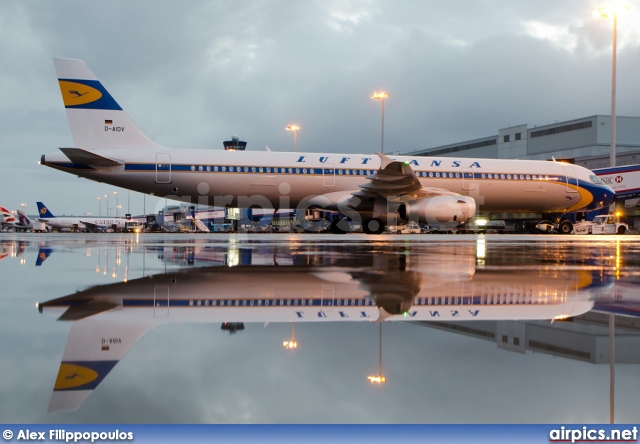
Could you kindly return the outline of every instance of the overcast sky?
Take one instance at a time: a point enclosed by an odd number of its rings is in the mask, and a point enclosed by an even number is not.
[[[127,192],[37,165],[40,155],[73,145],[51,57],[82,58],[141,129],[153,140],[172,148],[222,149],[222,141],[236,134],[248,142],[248,150],[292,151],[294,136],[283,128],[292,122],[300,125],[297,150],[309,152],[375,152],[380,146],[381,104],[369,98],[374,91],[385,90],[391,95],[385,102],[385,152],[405,152],[492,135],[505,126],[521,124],[540,125],[597,114],[610,114],[611,82],[611,21],[592,16],[599,0],[533,1],[508,2],[492,0],[459,2],[351,0],[319,1],[192,1],[188,2],[114,1],[104,4],[60,0],[54,4],[25,0],[0,3],[1,111],[0,128],[2,192],[1,204],[15,210],[26,202],[29,215],[35,213],[37,200],[44,200],[55,214],[97,214],[100,204],[96,197],[118,190],[123,213],[127,208]],[[632,3],[631,11],[619,19],[617,115],[639,115],[640,11],[636,3]],[[131,212],[143,212],[143,195],[131,193]],[[146,210],[155,209],[156,199],[146,199]]]

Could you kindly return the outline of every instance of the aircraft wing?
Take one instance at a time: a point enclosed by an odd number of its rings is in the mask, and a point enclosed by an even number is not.
[[[85,225],[88,229],[92,230],[97,229],[106,229],[109,228],[105,225],[97,224],[90,222],[82,220],[80,220],[81,223]]]
[[[423,187],[409,163],[394,160],[380,153],[377,153],[381,160],[381,164],[380,168],[374,175],[370,177],[370,181],[360,186],[361,191],[355,192],[353,196],[364,197],[371,197],[375,195],[379,195],[385,197],[390,202],[400,202],[413,201],[436,196],[458,196],[458,194],[442,188],[428,187]]]

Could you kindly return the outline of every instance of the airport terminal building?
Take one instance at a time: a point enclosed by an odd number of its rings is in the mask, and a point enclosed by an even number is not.
[[[556,160],[567,161],[594,170],[610,167],[610,145],[611,115],[595,115],[577,119],[540,126],[532,126],[525,124],[499,129],[497,134],[471,140],[404,153],[411,156],[467,157],[501,159]],[[640,164],[640,117],[616,116],[616,167]],[[640,210],[637,198],[617,205],[625,206],[625,213],[629,218],[640,219]]]

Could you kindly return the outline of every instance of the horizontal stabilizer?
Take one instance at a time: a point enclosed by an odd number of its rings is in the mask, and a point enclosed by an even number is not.
[[[107,311],[120,307],[121,305],[115,302],[100,300],[93,300],[83,304],[70,306],[58,319],[62,321],[73,321],[83,319]]]
[[[92,166],[95,167],[111,167],[124,164],[124,162],[116,160],[103,156],[94,153],[80,148],[60,148],[61,151],[74,163]]]

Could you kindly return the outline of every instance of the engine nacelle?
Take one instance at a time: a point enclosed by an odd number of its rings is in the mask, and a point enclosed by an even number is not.
[[[416,201],[412,201],[401,204],[398,209],[398,214],[401,219],[421,223],[425,223],[432,227],[453,229],[459,224],[465,222],[476,214],[476,204],[473,198],[466,196],[459,195],[457,196],[437,196]]]

